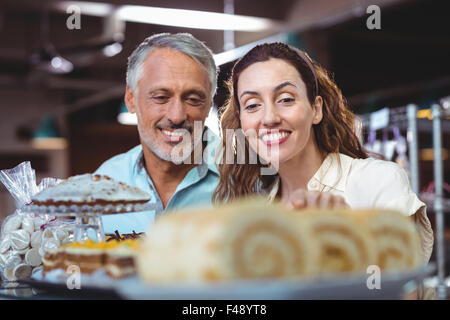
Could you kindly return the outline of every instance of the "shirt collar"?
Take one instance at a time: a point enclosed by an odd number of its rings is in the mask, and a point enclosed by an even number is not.
[[[345,191],[346,181],[347,183],[347,178],[351,165],[352,158],[346,155],[338,153],[329,153],[318,170],[311,179],[310,181],[314,180],[327,187],[341,191]]]
[[[349,171],[350,171],[352,158],[346,155],[338,153],[329,153],[318,170],[310,180],[308,184],[309,186],[311,181],[315,181],[319,182],[323,186],[324,186],[344,192],[346,184]],[[273,201],[275,198],[280,186],[280,179],[278,174],[274,181],[266,190],[269,201]]]

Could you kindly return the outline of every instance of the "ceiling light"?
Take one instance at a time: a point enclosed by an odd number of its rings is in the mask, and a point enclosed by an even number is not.
[[[201,11],[144,6],[130,5],[118,6],[115,10],[112,5],[92,2],[64,1],[56,4],[56,8],[65,12],[69,6],[74,5],[80,7],[81,14],[99,16],[105,16],[110,14],[114,11],[118,18],[125,21],[189,28],[215,30],[225,30],[248,31],[253,32],[258,31],[279,29],[280,25],[278,22],[265,18]]]
[[[37,69],[52,73],[58,74],[62,74],[69,73],[73,70],[73,64],[69,61],[58,54],[56,50],[51,47],[41,48],[40,52],[33,55],[31,59],[32,63],[36,66]]]
[[[41,36],[40,40],[42,44],[39,51],[31,56],[31,62],[35,68],[39,70],[56,74],[61,74],[70,73],[73,69],[73,64],[69,61],[58,54],[58,53],[54,47],[50,42],[49,37],[49,16],[48,3],[44,2],[41,11],[40,32]]]
[[[32,146],[34,149],[51,150],[62,150],[67,148],[67,140],[64,138],[41,138],[37,139],[33,139],[32,142]]]
[[[136,114],[132,114],[128,112],[126,113],[121,113],[119,114],[117,120],[118,118],[119,123],[126,125],[137,125],[137,119]]]
[[[270,19],[233,15],[221,13],[178,9],[173,9],[153,7],[137,6],[125,5],[120,8],[117,13],[120,18],[127,21],[162,25],[200,29],[219,30],[257,31],[270,29],[274,27],[273,23]]]
[[[116,42],[114,43],[113,43],[104,47],[103,50],[103,54],[108,57],[112,57],[116,55],[121,52],[123,47],[122,46],[120,43]]]
[[[32,147],[36,149],[59,150],[67,148],[67,140],[63,137],[61,135],[57,125],[54,119],[50,116],[44,116],[41,121],[38,127],[33,136],[32,141]]]
[[[125,104],[126,103],[122,103],[120,107],[118,116],[117,117],[118,122],[125,125],[137,125],[137,117],[135,113],[133,114],[130,113],[127,108]]]
[[[223,65],[224,64],[238,59],[245,55],[250,50],[257,45],[265,43],[278,42],[287,42],[287,34],[281,33],[276,35],[259,40],[233,49],[216,54],[214,54],[214,59],[217,66]]]

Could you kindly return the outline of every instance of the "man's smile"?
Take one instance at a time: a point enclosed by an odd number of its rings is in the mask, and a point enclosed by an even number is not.
[[[165,140],[172,143],[175,142],[177,143],[182,141],[183,140],[183,136],[189,133],[187,130],[188,129],[177,129],[161,128],[160,130]]]

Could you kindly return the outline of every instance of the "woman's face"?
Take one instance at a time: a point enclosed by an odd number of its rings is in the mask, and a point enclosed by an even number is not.
[[[242,71],[238,79],[237,91],[240,107],[240,115],[241,127],[246,134],[250,145],[262,158],[271,163],[280,164],[297,156],[301,156],[314,150],[314,136],[312,132],[312,125],[320,122],[322,118],[322,99],[318,96],[313,106],[309,102],[305,85],[298,71],[290,64],[281,59],[272,58],[267,61],[254,63]]]

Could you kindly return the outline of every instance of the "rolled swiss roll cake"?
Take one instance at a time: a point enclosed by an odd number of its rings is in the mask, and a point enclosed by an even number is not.
[[[263,200],[249,200],[211,209],[173,213],[160,217],[149,231],[149,235],[142,244],[137,259],[137,270],[141,278],[147,281],[200,281],[227,280],[243,278],[269,278],[308,275],[314,274],[317,254],[316,242],[310,237],[308,228],[300,224],[295,224],[293,219],[284,210],[281,206],[269,205]]]
[[[299,226],[309,222],[313,238],[318,241],[318,250],[319,256],[317,268],[320,275],[332,275],[342,273],[350,273],[354,272],[359,273],[366,272],[368,266],[376,263],[376,247],[374,239],[366,225],[359,225],[352,217],[351,213],[347,211],[328,209],[309,209],[290,212],[296,219]]]
[[[361,224],[365,224],[369,229],[376,241],[377,251],[377,264],[380,268],[385,270],[390,269],[405,269],[418,267],[421,263],[420,252],[420,239],[414,223],[410,218],[397,211],[377,209],[378,210],[359,210],[354,212],[354,216]]]

